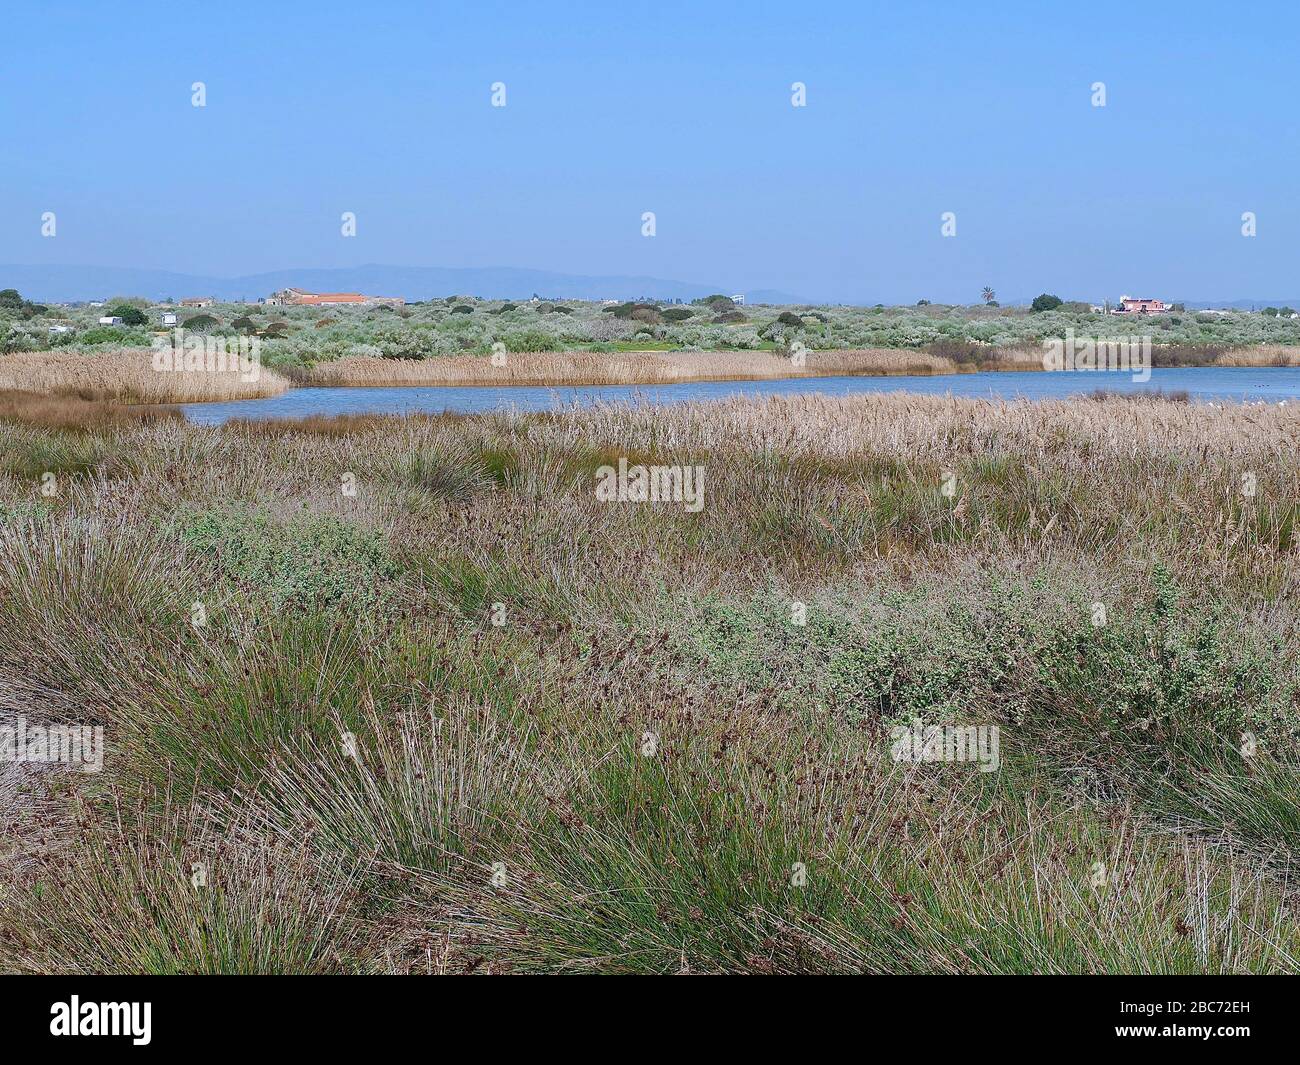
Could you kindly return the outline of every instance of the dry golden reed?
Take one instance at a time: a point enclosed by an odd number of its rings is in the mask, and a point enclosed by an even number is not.
[[[136,349],[99,353],[41,352],[0,355],[0,391],[22,391],[135,404],[218,402],[274,396],[296,386],[328,387],[646,385],[712,381],[766,380],[861,375],[883,376],[953,374],[980,370],[1023,371],[1042,370],[1042,351],[1034,347],[990,349],[990,362],[959,362],[947,356],[912,349],[869,349],[808,352],[802,367],[780,352],[562,352],[510,353],[501,367],[486,355],[462,355],[416,360],[352,357],[279,371],[261,366],[256,381],[243,381],[239,373],[155,372],[150,352]],[[1220,352],[1204,364],[1231,367],[1300,367],[1300,348],[1260,346]]]
[[[457,356],[424,360],[392,360],[373,358],[347,358],[317,365],[302,377],[302,383],[321,386],[478,385],[550,385],[657,384],[718,380],[756,380],[862,374],[927,374],[956,372],[957,366],[951,360],[918,351],[877,349],[808,352],[804,367],[795,366],[789,357],[773,352],[637,352],[618,354],[592,352],[508,353],[504,366],[494,366],[490,356]]]
[[[135,349],[91,354],[68,352],[35,352],[0,355],[0,390],[31,392],[134,404],[163,404],[236,400],[274,396],[288,389],[291,383],[277,372],[258,366],[257,381],[245,381],[239,372],[160,372],[154,368],[151,351]]]

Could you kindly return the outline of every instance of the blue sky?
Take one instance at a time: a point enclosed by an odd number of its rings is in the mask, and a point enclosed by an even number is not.
[[[728,292],[770,287],[821,300],[862,302],[975,301],[986,283],[1009,299],[1046,292],[1092,300],[1126,293],[1192,299],[1300,296],[1293,260],[1300,224],[1296,187],[1300,84],[1294,9],[1280,4],[1201,4],[885,3],[472,3],[21,3],[7,6],[5,59],[0,69],[0,262],[112,265],[231,275],[294,267],[355,265],[518,266],[587,274],[642,274],[717,285]],[[341,212],[356,212],[357,237],[340,236]],[[807,107],[790,106],[792,82],[807,84]],[[43,211],[56,212],[57,237],[40,236]],[[656,212],[657,236],[641,236],[641,212]],[[957,236],[940,236],[942,212],[957,214]],[[191,106],[192,82],[206,82],[207,107]],[[491,107],[490,85],[505,82],[507,107]],[[1256,213],[1258,236],[1241,236],[1242,212]],[[1093,82],[1106,83],[1107,107],[1091,106]]]

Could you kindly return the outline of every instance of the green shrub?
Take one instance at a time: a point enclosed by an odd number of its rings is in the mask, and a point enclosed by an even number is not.
[[[554,351],[557,346],[556,340],[551,334],[535,329],[529,329],[516,332],[506,333],[502,335],[501,339],[508,351],[518,353]]]
[[[737,306],[731,297],[720,294],[715,294],[704,298],[692,301],[696,305],[701,305],[706,306],[718,312],[724,311]]]
[[[341,606],[366,607],[378,603],[399,571],[382,534],[329,515],[278,521],[263,511],[232,508],[217,510],[183,510],[179,520],[179,537],[194,559],[208,561],[219,575],[254,597],[268,599],[276,609],[309,611]]]
[[[120,303],[107,310],[107,316],[120,317],[126,326],[138,326],[147,324],[149,317],[139,308],[130,304]]]
[[[123,344],[127,338],[127,334],[123,331],[112,327],[104,326],[89,329],[82,333],[79,338],[80,342],[87,345],[93,345],[112,344],[116,345]]]

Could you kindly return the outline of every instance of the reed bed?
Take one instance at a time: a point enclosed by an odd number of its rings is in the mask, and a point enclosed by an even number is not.
[[[1233,348],[1219,355],[1213,364],[1228,367],[1300,367],[1300,348],[1296,347],[1266,345],[1260,346]]]
[[[877,349],[872,350],[808,352],[804,366],[796,366],[788,356],[770,352],[640,352],[617,354],[590,352],[507,353],[504,365],[494,366],[490,356],[458,356],[421,360],[349,358],[318,364],[298,377],[301,383],[322,386],[487,385],[554,385],[663,384],[688,381],[747,380],[862,374],[925,374],[958,372],[952,360],[916,351]]]
[[[506,354],[504,365],[494,365],[491,356],[461,355],[417,360],[351,357],[305,367],[290,365],[278,370],[260,366],[255,380],[243,380],[238,372],[160,372],[153,369],[151,352],[131,350],[92,354],[49,352],[0,355],[0,391],[18,391],[128,404],[166,404],[226,401],[274,396],[296,386],[330,387],[647,385],[702,381],[752,380],[861,375],[881,376],[946,374],[985,371],[1041,371],[1043,351],[1031,346],[985,349],[975,345],[960,345],[957,355],[905,349],[874,349],[807,352],[804,364],[796,365],[787,354],[764,351],[726,352],[632,352],[616,354],[583,351]],[[1156,348],[1155,364],[1239,367],[1300,367],[1300,348],[1258,347],[1179,353]]]
[[[652,408],[623,404],[542,414],[320,418],[298,423],[106,423],[77,430],[0,421],[0,632],[0,715],[103,724],[108,747],[101,779],[49,772],[22,782],[61,815],[13,825],[0,861],[0,969],[41,972],[693,972],[800,973],[1296,972],[1300,945],[1292,914],[1300,847],[1300,490],[1293,457],[1300,416],[1295,406],[1192,405],[1153,397],[1013,403],[891,394],[746,400]],[[600,501],[597,472],[619,461],[704,467],[703,508]],[[998,726],[999,765],[894,762],[890,730],[914,724]],[[191,885],[195,862],[209,871],[208,888]]]
[[[999,348],[992,352],[991,357],[979,363],[978,368],[983,371],[1043,371],[1044,352],[1042,346],[1019,346]]]
[[[59,395],[14,391],[0,391],[0,420],[77,431],[99,428],[114,424],[124,424],[182,418],[180,412],[167,407],[127,406],[107,400],[92,400],[73,395]]]
[[[245,380],[238,371],[211,372],[195,371],[155,371],[150,351],[123,350],[92,354],[61,352],[37,352],[0,355],[0,391],[21,391],[127,404],[166,404],[228,401],[277,395],[292,386],[287,379],[265,367],[257,367],[256,380]]]

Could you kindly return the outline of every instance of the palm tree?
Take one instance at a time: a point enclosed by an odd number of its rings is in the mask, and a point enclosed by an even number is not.
[[[991,287],[985,286],[982,291],[982,298],[986,304],[990,304],[994,302],[996,298],[996,293]]]

